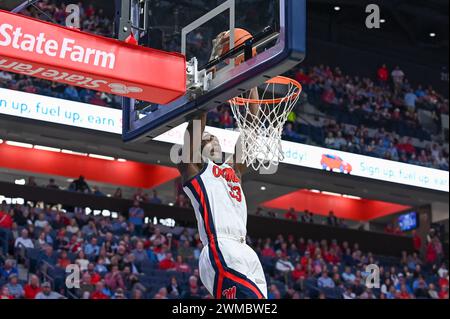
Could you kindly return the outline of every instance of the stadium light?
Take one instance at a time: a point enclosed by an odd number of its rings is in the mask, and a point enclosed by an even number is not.
[[[433,32],[432,32],[428,34],[430,35],[429,36],[433,38],[436,37],[437,34]]]
[[[341,9],[341,7],[339,6],[334,6],[334,11],[340,11]]]
[[[53,152],[57,152],[57,153],[61,152],[61,149],[50,147],[38,145],[36,145],[35,144],[34,149],[40,150]]]
[[[362,200],[362,198],[360,197],[349,195],[343,195],[344,198],[359,200]]]
[[[113,161],[116,160],[112,157],[106,156],[95,154],[89,154],[88,156],[92,158],[100,159],[105,160]]]
[[[384,19],[380,19],[380,23],[385,23],[387,21]]]
[[[262,186],[261,185],[260,190],[263,191],[267,190],[267,187],[266,186]]]
[[[172,203],[167,204],[170,206],[174,206],[174,203],[170,202]]]
[[[26,148],[33,148],[33,145],[28,143],[25,143],[13,141],[6,141],[6,145],[7,144],[11,146],[21,147]]]
[[[74,155],[85,156],[89,155],[87,153],[75,152],[70,150],[64,149],[62,149],[61,152],[67,154]]]
[[[24,185],[26,184],[26,180],[24,179],[16,179],[15,182],[16,185]]]
[[[332,192],[322,191],[322,194],[327,195],[333,196],[342,197],[342,194]]]

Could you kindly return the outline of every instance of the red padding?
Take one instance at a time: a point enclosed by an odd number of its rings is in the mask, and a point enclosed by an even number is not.
[[[184,95],[186,91],[186,63],[184,55],[151,49],[100,36],[85,33],[72,28],[68,28],[0,10],[0,70],[18,73],[72,85],[160,104],[167,104]]]

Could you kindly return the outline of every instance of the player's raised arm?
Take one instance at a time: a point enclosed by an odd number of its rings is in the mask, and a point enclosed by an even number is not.
[[[181,150],[181,161],[178,165],[178,169],[182,177],[183,183],[199,173],[202,162],[201,151],[201,144],[206,124],[206,112],[200,116],[190,121],[185,132],[184,138],[184,142],[183,146]]]

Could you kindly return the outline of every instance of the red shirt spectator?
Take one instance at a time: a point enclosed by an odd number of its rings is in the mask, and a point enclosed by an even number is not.
[[[294,221],[297,221],[297,214],[294,209],[295,208],[291,208],[286,212],[285,217],[286,219]]]
[[[109,299],[109,296],[107,295],[103,292],[104,288],[104,284],[102,282],[98,282],[96,285],[96,288],[94,292],[90,295],[90,299],[99,300],[105,299]]]
[[[448,286],[442,286],[440,291],[439,291],[438,295],[440,299],[449,299],[449,297]]]
[[[326,103],[331,104],[335,101],[335,94],[333,89],[329,88],[324,91],[322,95],[322,101]]]
[[[426,262],[431,264],[436,262],[437,257],[437,253],[435,249],[434,245],[431,241],[427,246],[426,253],[426,259],[425,257]]]
[[[109,299],[109,297],[107,295],[100,291],[94,291],[91,295],[91,299],[96,300],[100,300]]]
[[[177,266],[172,257],[172,255],[171,253],[167,253],[166,258],[162,260],[159,264],[159,268],[162,270],[167,270],[176,269]]]
[[[7,213],[3,211],[0,211],[0,228],[2,228],[11,229],[12,227],[13,221],[10,215]]]
[[[268,245],[265,245],[265,246],[261,253],[262,253],[262,256],[267,257],[276,257],[276,254],[273,248]]]
[[[397,149],[400,151],[402,151],[408,154],[415,154],[416,152],[416,151],[415,147],[411,144],[411,140],[409,139],[405,139],[404,143],[399,144],[397,145]]]
[[[305,73],[303,69],[300,69],[299,72],[296,73],[295,78],[297,81],[303,85],[307,85],[311,83],[311,78]]]
[[[378,80],[382,82],[387,82],[389,77],[389,71],[384,63],[378,70],[377,73]]]
[[[35,286],[30,284],[26,284],[24,288],[24,295],[25,299],[35,299],[36,295],[40,292],[41,292],[41,288],[39,286]]]
[[[415,251],[420,251],[422,247],[422,240],[419,235],[417,235],[416,231],[413,231],[413,246]]]
[[[307,274],[306,273],[306,272],[301,264],[297,264],[294,270],[295,271],[292,271],[291,275],[294,281],[296,281],[299,279],[305,279]]]

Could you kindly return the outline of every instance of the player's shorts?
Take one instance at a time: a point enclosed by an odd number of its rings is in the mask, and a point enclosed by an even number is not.
[[[200,277],[204,285],[214,298],[219,299],[267,299],[267,286],[263,269],[257,255],[252,248],[247,245],[244,238],[220,237],[212,243],[204,247],[201,253],[199,261],[199,267]]]

